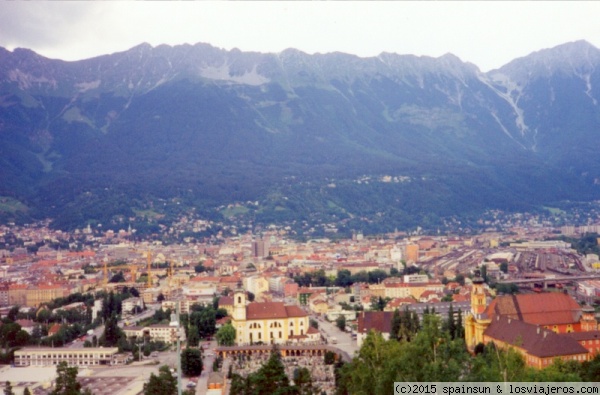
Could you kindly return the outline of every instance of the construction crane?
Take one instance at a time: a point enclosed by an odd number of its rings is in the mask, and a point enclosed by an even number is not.
[[[108,282],[108,274],[107,263],[107,259],[104,259],[103,272],[103,284],[105,288]]]
[[[150,250],[148,250],[147,253],[147,287],[150,288],[152,287],[152,277],[151,268],[152,254]]]
[[[167,269],[168,279],[168,283],[169,291],[172,287],[172,281],[174,265],[173,261],[172,259],[169,263],[169,268]]]

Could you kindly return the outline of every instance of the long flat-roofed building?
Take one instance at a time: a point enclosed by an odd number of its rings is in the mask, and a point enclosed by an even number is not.
[[[26,347],[19,350],[15,351],[15,366],[19,367],[32,366],[48,366],[57,365],[63,361],[67,362],[70,366],[87,366],[110,365],[115,361],[118,348],[116,347],[76,348],[50,348]]]

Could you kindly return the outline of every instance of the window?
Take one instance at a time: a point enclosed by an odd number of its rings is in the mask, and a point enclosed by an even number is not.
[[[280,340],[282,337],[282,333],[283,332],[279,331],[279,336]]]

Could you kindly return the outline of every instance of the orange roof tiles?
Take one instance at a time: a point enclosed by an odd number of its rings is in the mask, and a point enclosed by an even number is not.
[[[250,303],[246,308],[246,320],[271,319],[280,319],[292,317],[304,317],[308,314],[297,306],[286,306],[281,302],[265,302],[263,303]]]
[[[553,325],[575,323],[579,321],[581,312],[581,308],[571,296],[561,293],[543,293],[539,294],[530,294],[498,296],[489,306],[487,312],[490,317],[498,316],[504,316],[524,321],[531,324],[542,325]]]

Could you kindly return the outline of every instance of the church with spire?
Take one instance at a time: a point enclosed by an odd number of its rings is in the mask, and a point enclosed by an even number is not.
[[[231,322],[236,331],[236,341],[237,345],[258,344],[280,344],[290,342],[299,342],[314,341],[319,339],[319,331],[309,326],[309,315],[297,305],[286,305],[282,302],[247,302],[246,292],[238,286],[233,295],[233,310]]]

